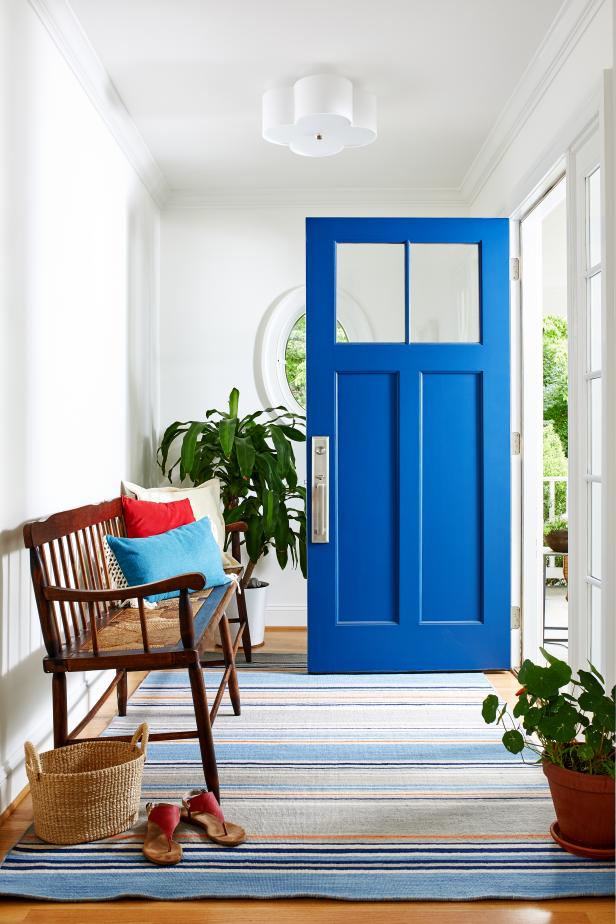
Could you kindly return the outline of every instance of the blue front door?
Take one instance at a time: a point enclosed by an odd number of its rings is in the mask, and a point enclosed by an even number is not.
[[[307,397],[309,514],[308,535],[308,665],[311,672],[429,671],[502,669],[510,666],[509,222],[501,219],[316,219],[307,219]]]

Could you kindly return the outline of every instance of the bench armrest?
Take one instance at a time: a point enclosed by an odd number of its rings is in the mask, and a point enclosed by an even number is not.
[[[248,528],[247,523],[243,521],[238,521],[230,524],[226,524],[225,528],[225,532],[227,533],[246,532]]]
[[[120,589],[102,590],[104,589],[87,590],[49,586],[43,587],[43,595],[48,601],[93,603],[100,602],[111,602],[136,598],[141,598],[156,594],[187,590],[202,590],[205,585],[205,579],[201,573],[189,573],[176,576],[160,581]]]

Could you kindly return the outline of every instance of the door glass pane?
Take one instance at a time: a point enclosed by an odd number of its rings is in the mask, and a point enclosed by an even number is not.
[[[478,244],[411,244],[410,271],[410,315],[411,343],[478,343],[480,338],[479,283],[479,265]]]
[[[601,615],[601,588],[589,584],[590,596],[590,659],[593,665],[601,672],[603,667],[602,662]]]
[[[590,484],[591,494],[590,525],[590,572],[591,576],[599,580],[601,579],[601,484],[594,482]]]
[[[601,411],[602,385],[601,378],[591,379],[589,383],[590,387],[590,473],[594,475],[601,475],[602,434],[602,416]]]
[[[591,277],[589,287],[589,371],[601,371],[602,353],[602,332],[601,328],[602,324],[601,289],[601,274],[600,272]]]
[[[592,267],[601,262],[601,211],[600,188],[600,172],[598,168],[589,176],[587,181],[588,187],[588,265]]]
[[[349,342],[406,342],[406,301],[405,244],[337,243],[336,248],[337,318],[345,327]],[[360,309],[352,325],[342,317],[342,291],[351,297]]]

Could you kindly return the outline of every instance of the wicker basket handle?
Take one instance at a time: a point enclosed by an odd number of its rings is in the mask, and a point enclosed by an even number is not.
[[[141,742],[141,750],[144,755],[146,755],[149,735],[149,729],[147,723],[140,723],[131,740],[131,745],[134,750],[140,740]]]
[[[26,741],[24,747],[26,758],[26,763],[29,764],[36,773],[39,780],[43,772],[39,754],[37,749],[30,741]]]

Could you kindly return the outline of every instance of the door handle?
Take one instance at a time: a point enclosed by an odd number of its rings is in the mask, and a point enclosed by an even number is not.
[[[318,437],[312,437],[312,487],[311,493],[312,503],[312,543],[329,543],[329,437],[325,436]]]

